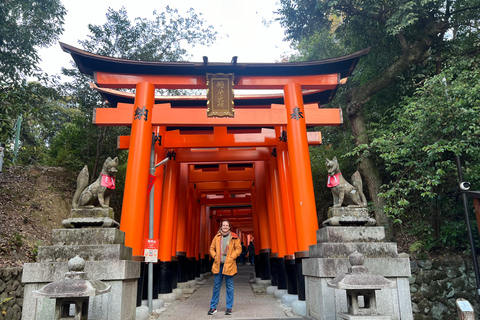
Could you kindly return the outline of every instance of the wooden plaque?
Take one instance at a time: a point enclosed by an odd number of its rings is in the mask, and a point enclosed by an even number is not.
[[[234,73],[225,74],[221,73],[215,74],[206,73],[207,85],[207,117],[234,117],[234,93],[233,89],[234,83]]]

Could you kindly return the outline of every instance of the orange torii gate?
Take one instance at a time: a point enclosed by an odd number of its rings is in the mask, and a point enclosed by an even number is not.
[[[207,270],[209,244],[219,225],[221,219],[228,217],[241,236],[245,229],[255,238],[256,256],[260,262],[255,265],[257,274],[291,293],[298,293],[300,301],[305,299],[301,261],[308,257],[309,246],[316,243],[317,219],[308,146],[322,143],[318,132],[307,132],[307,127],[338,125],[342,123],[341,109],[321,107],[332,99],[337,89],[353,71],[359,59],[368,53],[368,49],[337,58],[300,63],[238,63],[236,58],[230,63],[209,63],[207,58],[201,63],[135,61],[98,56],[62,43],[62,49],[71,54],[81,72],[93,76],[95,84],[91,86],[100,92],[113,108],[97,108],[94,113],[94,124],[101,126],[131,126],[130,137],[119,137],[118,146],[129,151],[120,229],[125,232],[126,245],[132,247],[135,259],[142,260],[143,240],[148,237],[148,211],[147,190],[152,142],[154,142],[155,164],[167,155],[173,160],[156,169],[154,233],[160,240],[157,294],[171,292],[173,287]],[[155,96],[155,89],[208,89],[209,99],[203,96],[161,97]],[[233,89],[282,89],[284,94],[264,94],[233,97]],[[135,94],[112,90],[120,88],[136,88]],[[217,111],[215,99],[226,100]],[[179,272],[174,273],[174,266],[178,261]],[[222,96],[225,90],[229,99]]]

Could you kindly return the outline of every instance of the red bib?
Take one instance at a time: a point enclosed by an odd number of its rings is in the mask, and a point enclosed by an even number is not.
[[[106,187],[110,189],[115,189],[115,177],[101,174],[101,186]]]
[[[327,187],[331,188],[336,186],[339,185],[340,181],[339,177],[341,173],[338,173],[332,176],[328,176],[327,185]]]

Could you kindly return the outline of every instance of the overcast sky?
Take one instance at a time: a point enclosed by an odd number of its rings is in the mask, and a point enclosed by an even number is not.
[[[267,28],[262,21],[272,21],[275,17],[274,12],[277,8],[276,0],[244,0],[240,1],[226,0],[180,0],[174,1],[154,0],[80,0],[63,0],[64,5],[68,11],[64,24],[65,31],[60,38],[61,42],[81,48],[77,41],[85,39],[89,33],[87,24],[103,25],[106,21],[105,13],[109,7],[115,10],[125,7],[131,20],[137,17],[152,19],[154,10],[161,11],[167,5],[178,9],[180,14],[185,13],[190,8],[194,8],[196,13],[202,13],[208,25],[213,25],[221,37],[212,47],[196,47],[190,51],[195,56],[190,60],[196,62],[202,61],[202,56],[208,56],[210,62],[230,62],[233,56],[238,56],[238,62],[274,62],[280,60],[282,54],[290,51],[288,44],[283,42],[284,32],[278,22],[271,22]],[[41,69],[50,74],[59,74],[62,67],[69,67],[70,56],[62,51],[58,44],[41,51]]]

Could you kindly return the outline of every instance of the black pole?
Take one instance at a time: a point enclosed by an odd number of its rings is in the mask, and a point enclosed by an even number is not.
[[[458,172],[460,189],[464,206],[465,217],[469,239],[471,249],[472,253],[474,270],[476,279],[477,291],[477,298],[480,298],[480,280],[478,263],[475,251],[475,246],[471,230],[470,220],[469,219],[468,208],[467,197],[465,192],[469,188],[461,188],[464,184],[463,175],[461,165],[460,156],[456,155],[456,163]]]

